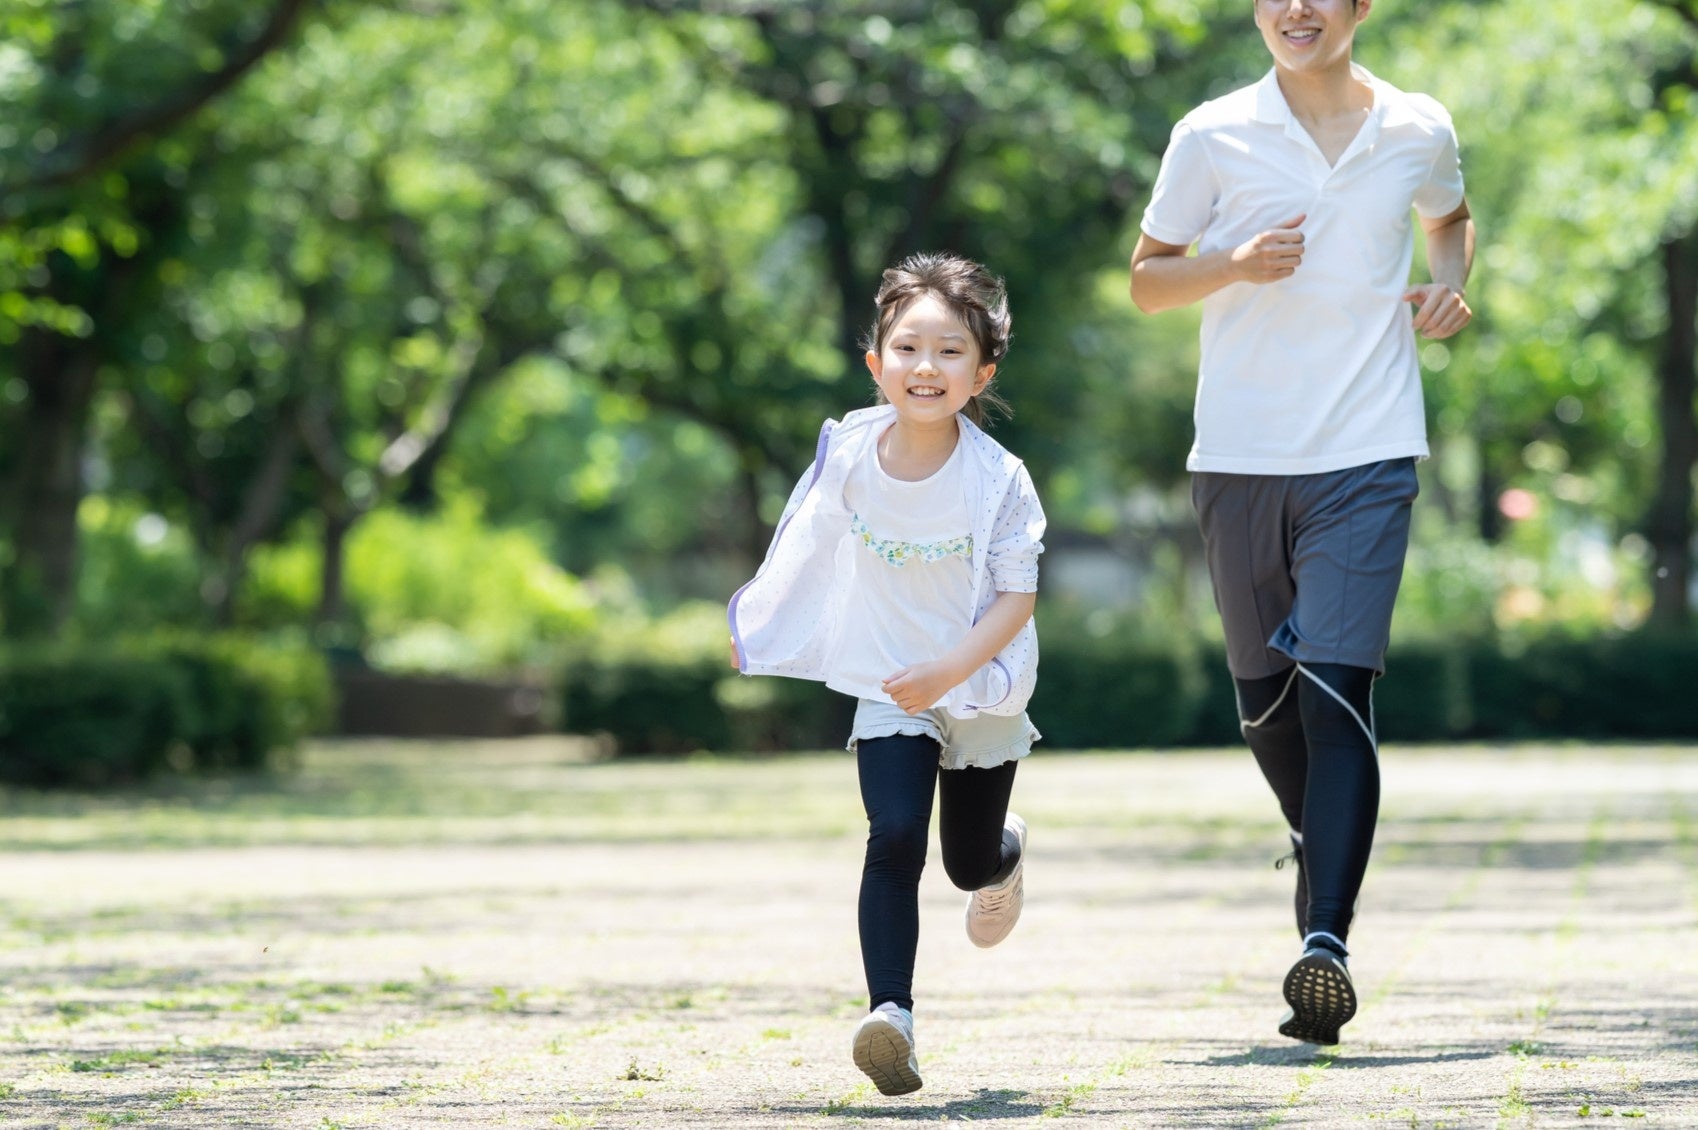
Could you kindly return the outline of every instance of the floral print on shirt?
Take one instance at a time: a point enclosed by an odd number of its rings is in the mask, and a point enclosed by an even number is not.
[[[888,565],[899,568],[914,560],[932,563],[951,556],[972,557],[973,539],[971,534],[929,543],[919,543],[876,537],[857,512],[852,515],[850,533]]]

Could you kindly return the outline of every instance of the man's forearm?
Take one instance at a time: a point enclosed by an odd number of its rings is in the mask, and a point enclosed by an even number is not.
[[[1231,250],[1222,250],[1198,256],[1156,254],[1134,261],[1131,272],[1131,298],[1140,311],[1151,314],[1192,305],[1237,279],[1232,271]]]
[[[1475,230],[1472,218],[1465,215],[1426,233],[1427,257],[1432,281],[1446,285],[1458,293],[1464,292],[1474,256]]]

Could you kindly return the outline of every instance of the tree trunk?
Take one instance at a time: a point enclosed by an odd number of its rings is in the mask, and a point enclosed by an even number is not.
[[[77,513],[83,493],[82,461],[85,426],[97,383],[98,359],[88,343],[40,329],[26,331],[19,346],[20,372],[29,389],[28,417],[19,432],[13,475],[4,488],[5,526],[10,532],[13,552],[0,582],[0,623],[7,638],[47,636],[63,628],[74,607],[78,548]]]
[[[1666,305],[1669,322],[1657,368],[1658,410],[1663,436],[1656,494],[1645,525],[1652,550],[1651,573],[1652,605],[1650,621],[1655,626],[1679,630],[1690,623],[1694,489],[1693,473],[1698,464],[1698,418],[1694,395],[1698,393],[1698,227],[1662,244]]]
[[[1477,475],[1476,493],[1477,511],[1476,518],[1478,535],[1483,544],[1494,545],[1501,541],[1504,533],[1503,516],[1499,508],[1499,498],[1503,488],[1503,482],[1491,461],[1493,454],[1487,441],[1478,438],[1476,445],[1479,464]],[[1478,434],[1485,435],[1487,428],[1481,428]]]
[[[224,550],[222,571],[214,577],[210,592],[204,591],[215,623],[224,628],[232,626],[236,597],[246,577],[250,550],[274,530],[282,510],[290,476],[295,468],[300,445],[297,432],[284,426],[276,430],[261,466],[245,491],[240,516],[228,536]]]
[[[332,500],[323,508],[324,522],[320,601],[315,620],[321,633],[336,637],[333,642],[339,644],[349,642],[341,638],[346,616],[346,601],[344,589],[345,540],[355,521],[354,512],[339,500]]]

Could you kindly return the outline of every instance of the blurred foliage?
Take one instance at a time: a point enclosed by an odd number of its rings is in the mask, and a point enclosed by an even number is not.
[[[1524,640],[1483,638],[1453,630],[1443,641],[1395,642],[1387,659],[1394,676],[1375,686],[1375,714],[1381,735],[1398,742],[1586,737],[1688,739],[1698,736],[1698,716],[1690,708],[1688,689],[1698,674],[1698,642],[1689,637],[1642,632],[1608,639],[1549,636]],[[569,669],[563,690],[565,725],[576,732],[604,732],[626,754],[839,748],[850,723],[854,702],[811,681],[737,677],[711,661],[661,653],[593,661]],[[1046,749],[1136,748],[1234,744],[1241,740],[1231,680],[1219,645],[1194,641],[1185,645],[1118,634],[1096,637],[1040,623],[1044,671],[1030,709]]]
[[[162,774],[281,768],[300,740],[328,725],[332,700],[329,674],[317,650],[296,642],[168,633],[120,638],[95,645],[30,646],[0,650],[0,782],[33,786],[103,786],[134,783]]]
[[[1381,39],[1368,27],[1360,39],[1364,62],[1414,76],[1450,109],[1464,142],[1464,171],[1483,242],[1470,294],[1479,316],[1466,334],[1424,347],[1430,401],[1439,438],[1478,447],[1496,483],[1533,486],[1541,496],[1582,504],[1615,517],[1618,534],[1635,522],[1645,501],[1658,434],[1649,382],[1658,337],[1665,327],[1655,251],[1663,238],[1698,221],[1698,140],[1690,88],[1676,83],[1659,92],[1663,77],[1692,66],[1695,35],[1672,10],[1656,3],[1632,3],[1603,23],[1580,3],[1508,0],[1489,6],[1428,6],[1408,15],[1409,33]]]
[[[869,402],[859,343],[881,267],[921,246],[982,257],[1009,280],[1016,342],[997,379],[1016,412],[996,432],[1034,468],[1058,542],[1073,534],[1139,565],[1143,596],[1137,609],[1054,606],[1050,618],[1098,641],[1118,632],[1181,639],[1216,631],[1190,552],[1183,469],[1196,362],[1195,313],[1143,319],[1126,302],[1126,258],[1172,121],[1200,100],[1256,79],[1268,62],[1241,0],[869,0],[768,6],[703,0],[449,0],[371,6],[347,0],[13,1],[0,12],[0,325],[0,631],[12,636],[184,627],[315,625],[320,642],[356,645],[386,668],[490,672],[649,642],[689,656],[713,634],[694,598],[720,598],[750,570],[821,419]],[[1657,248],[1698,223],[1698,133],[1693,124],[1698,13],[1685,0],[1631,0],[1604,20],[1574,0],[1386,2],[1358,34],[1358,57],[1389,82],[1437,95],[1456,117],[1483,250],[1470,291],[1477,323],[1454,341],[1424,344],[1434,447],[1397,630],[1430,638],[1458,619],[1528,636],[1548,622],[1610,630],[1642,619],[1657,552],[1640,534],[1662,456],[1656,361],[1671,328]],[[1524,518],[1503,513],[1505,490],[1534,497]]]
[[[469,501],[457,500],[434,516],[420,517],[393,510],[376,513],[354,533],[348,548],[348,585],[358,633],[356,641],[374,665],[392,671],[488,673],[557,666],[565,656],[583,645],[599,622],[596,594],[549,558],[539,537],[520,528],[491,529]],[[256,553],[252,579],[238,614],[244,626],[270,630],[306,620],[317,597],[317,548],[308,538]]]

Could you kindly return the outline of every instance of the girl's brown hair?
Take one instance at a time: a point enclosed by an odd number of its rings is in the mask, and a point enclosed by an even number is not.
[[[978,263],[950,253],[927,252],[910,255],[893,268],[885,270],[875,300],[876,318],[863,340],[863,347],[880,354],[891,328],[911,304],[924,294],[932,294],[962,320],[978,347],[980,365],[1002,362],[1011,338],[1011,320],[1004,281]],[[978,426],[986,426],[989,409],[1008,417],[1013,410],[994,390],[995,377],[990,384],[969,399],[962,412]]]

